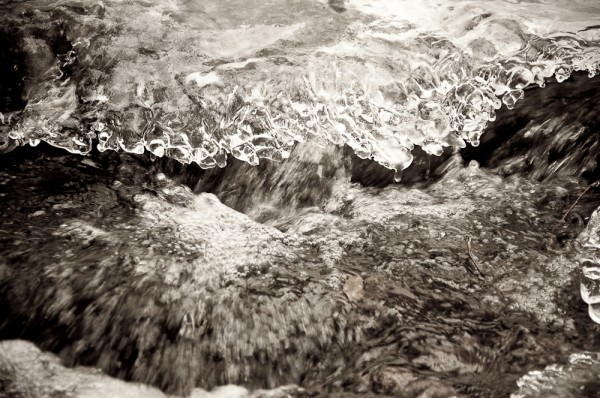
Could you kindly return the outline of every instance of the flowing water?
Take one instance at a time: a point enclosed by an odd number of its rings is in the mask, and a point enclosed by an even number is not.
[[[600,5],[587,1],[428,1],[296,0],[18,1],[0,1],[0,397],[302,397],[306,396],[491,397],[594,397],[599,395],[600,247],[599,133]]]

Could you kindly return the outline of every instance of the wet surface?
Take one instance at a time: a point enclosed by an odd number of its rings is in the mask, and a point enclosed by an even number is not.
[[[452,167],[442,179],[421,189],[393,185],[383,189],[363,187],[338,174],[327,201],[317,207],[300,207],[258,223],[222,205],[215,196],[195,193],[148,168],[143,159],[107,154],[84,158],[44,148],[13,151],[2,158],[2,258],[0,296],[5,311],[0,326],[3,338],[26,338],[59,355],[66,364],[94,366],[120,378],[151,384],[169,393],[187,394],[195,387],[206,388],[233,383],[252,388],[270,388],[293,383],[321,396],[341,392],[417,396],[428,388],[440,395],[505,396],[516,389],[516,380],[530,370],[566,361],[571,353],[595,348],[597,327],[591,324],[579,295],[579,250],[572,243],[584,225],[559,220],[581,186],[576,180],[539,184],[516,176],[504,179],[472,164]],[[597,197],[592,191],[576,208],[583,220],[590,214]]]
[[[586,1],[512,2],[446,1],[442,2],[304,1],[186,1],[103,1],[0,1],[0,397],[184,396],[203,397],[401,396],[406,397],[589,397],[596,391],[600,324],[600,239],[597,80],[600,8]]]

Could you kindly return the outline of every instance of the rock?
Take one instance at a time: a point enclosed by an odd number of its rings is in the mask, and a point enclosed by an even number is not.
[[[363,296],[363,279],[359,276],[351,276],[347,278],[343,288],[343,290],[347,297],[349,301],[354,302],[359,301]]]
[[[226,386],[216,387],[210,392],[205,391],[200,389],[194,389],[191,394],[189,398],[244,398],[249,396],[249,391],[243,387],[232,385],[228,385]]]
[[[1,196],[0,263],[0,307],[0,338],[25,338],[58,355],[66,366],[85,365],[101,368],[109,376],[145,383],[170,394],[189,395],[197,387],[206,391],[232,383],[250,391],[290,384],[301,385],[309,394],[366,392],[377,387],[372,376],[382,366],[398,366],[415,377],[414,394],[444,394],[446,390],[430,380],[441,379],[446,386],[483,395],[508,395],[520,375],[582,351],[582,342],[594,343],[594,326],[579,310],[578,247],[567,238],[560,242],[554,239],[561,212],[543,205],[564,197],[564,190],[547,183],[543,185],[516,176],[506,179],[474,164],[464,167],[458,161],[437,181],[421,188],[391,185],[381,189],[352,184],[347,173],[325,180],[332,190],[325,206],[289,209],[262,224],[225,205],[212,193],[195,193],[149,166],[146,157],[108,153],[88,155],[98,168],[82,164],[80,156],[62,153],[42,145],[35,148],[19,148],[1,157],[0,186],[8,195]],[[466,254],[464,235],[472,236],[471,249],[486,274],[483,280],[462,268]],[[302,179],[303,168],[290,162],[280,181],[282,188]],[[272,184],[256,185],[250,192],[255,198],[267,197]],[[577,224],[562,224],[573,237],[584,227]],[[497,369],[510,374],[499,380]],[[562,186],[576,193],[582,187]]]
[[[97,369],[83,367],[69,368],[64,367],[56,356],[42,351],[29,342],[18,340],[6,340],[0,342],[0,396],[15,398],[51,398],[59,396],[85,398],[163,398],[176,397],[166,395],[156,388],[137,383],[125,382],[107,376]],[[219,386],[210,391],[196,388],[187,398],[284,398],[302,390],[293,385],[284,386],[270,390],[262,390],[250,391],[243,387],[234,385]]]
[[[196,194],[162,176],[148,178],[133,158],[122,159],[117,166],[117,176],[83,167],[79,160],[62,156],[26,163],[18,152],[13,152],[16,163],[28,170],[28,179],[12,180],[13,185],[52,180],[50,194],[45,194],[44,184],[30,187],[29,206],[40,208],[53,207],[52,213],[28,218],[30,211],[20,212],[23,201],[3,196],[2,217],[8,225],[24,227],[6,243],[0,264],[0,303],[11,311],[0,318],[1,336],[35,336],[43,323],[45,332],[35,338],[43,347],[57,350],[67,365],[92,363],[112,375],[158,386],[170,393],[187,394],[197,385],[205,388],[251,380],[249,387],[266,387],[297,382],[308,367],[289,353],[294,352],[311,362],[322,350],[330,351],[340,329],[352,328],[351,324],[338,325],[333,313],[343,308],[333,294],[342,288],[330,285],[325,296],[320,280],[325,275],[302,277],[300,273],[318,267],[320,263],[298,262],[306,253],[293,236],[287,236],[277,229],[260,224],[224,205],[212,194]],[[20,273],[28,274],[31,278],[17,278]],[[29,318],[24,328],[16,325]],[[254,367],[257,356],[263,365]],[[300,263],[311,266],[294,269]],[[286,372],[272,371],[273,366]]]
[[[389,395],[400,395],[410,383],[418,378],[418,377],[409,372],[391,368],[388,367],[381,370],[374,376],[373,384],[374,382],[377,390]]]
[[[42,352],[30,342],[18,340],[0,341],[0,396],[31,398],[47,398],[61,396],[70,397],[93,398],[109,397],[120,398],[168,398],[159,389],[139,384],[126,382],[108,377],[97,370],[90,368],[81,368],[69,369],[64,367],[55,355]]]
[[[453,389],[434,379],[423,379],[421,380],[413,381],[405,388],[404,393],[407,396],[411,396],[421,398],[444,398],[453,397],[460,398],[461,396],[456,393]]]

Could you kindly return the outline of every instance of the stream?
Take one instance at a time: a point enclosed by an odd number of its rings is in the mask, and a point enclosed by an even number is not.
[[[600,397],[600,123],[600,6],[585,1],[423,1],[416,5],[406,1],[232,0],[86,1],[0,0],[0,397],[192,397],[416,397]]]

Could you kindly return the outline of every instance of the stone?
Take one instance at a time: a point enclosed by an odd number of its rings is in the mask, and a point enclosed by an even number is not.
[[[359,276],[351,276],[347,278],[343,288],[343,290],[346,295],[351,302],[355,302],[363,298],[363,279]]]
[[[355,383],[355,375],[363,372],[361,357],[379,363],[412,364],[417,381],[443,372],[444,382],[455,383],[473,376],[470,388],[483,394],[509,394],[519,374],[566,358],[594,335],[590,320],[572,309],[580,300],[578,290],[579,246],[550,239],[555,235],[556,210],[541,205],[565,196],[563,189],[513,176],[509,181],[483,168],[453,163],[439,180],[425,187],[367,187],[351,183],[349,173],[334,174],[325,181],[332,189],[325,206],[304,208],[298,202],[263,224],[223,204],[213,193],[196,193],[177,182],[144,156],[107,153],[88,155],[97,167],[82,164],[81,157],[41,146],[34,148],[19,148],[1,157],[0,184],[11,195],[1,196],[0,305],[10,310],[0,317],[0,338],[26,338],[57,354],[66,366],[89,365],[102,369],[107,375],[160,388],[165,394],[190,395],[195,387],[208,391],[231,383],[251,391],[299,383],[309,394],[322,392],[324,377],[333,392],[362,392],[377,385],[366,382],[374,366]],[[279,177],[282,188],[298,182],[298,193],[310,188],[311,180],[302,178],[303,168],[290,162]],[[471,248],[485,274],[484,280],[464,269],[466,233],[472,237]],[[415,383],[414,394],[442,394],[443,387]],[[485,372],[499,366],[515,375],[498,381]],[[255,184],[250,195],[267,198],[272,185]],[[516,332],[519,336],[499,360],[497,353]],[[322,161],[323,153],[309,152],[303,162]],[[570,236],[576,236],[584,225],[566,224]],[[28,216],[43,209],[51,209],[35,217]],[[340,372],[349,379],[335,379]],[[486,332],[485,341],[476,337]]]

